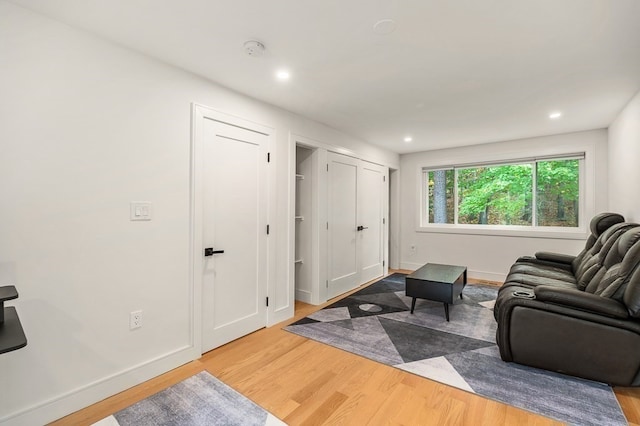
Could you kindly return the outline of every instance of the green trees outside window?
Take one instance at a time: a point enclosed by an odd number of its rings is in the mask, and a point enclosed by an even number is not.
[[[543,160],[503,165],[487,165],[423,171],[423,180],[426,205],[424,217],[428,223],[532,226],[579,227],[579,187],[580,159],[560,159],[558,160]]]

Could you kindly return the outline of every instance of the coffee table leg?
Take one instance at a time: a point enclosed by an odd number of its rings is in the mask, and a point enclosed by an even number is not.
[[[445,313],[446,319],[448,323],[449,321],[449,307],[448,303],[444,303]]]
[[[413,314],[414,312],[415,305],[416,301],[416,297],[413,297],[412,300],[411,310],[410,313]]]

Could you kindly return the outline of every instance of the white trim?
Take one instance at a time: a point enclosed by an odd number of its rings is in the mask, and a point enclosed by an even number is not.
[[[550,239],[583,240],[589,235],[586,230],[578,228],[544,227],[513,226],[503,225],[468,225],[464,224],[460,225],[450,224],[428,224],[421,227],[417,227],[415,231],[421,233],[463,234],[470,235],[485,235],[509,237],[544,238]]]
[[[287,299],[282,305],[278,299],[276,289],[277,283],[277,237],[279,234],[276,205],[276,195],[277,181],[276,177],[279,158],[275,154],[276,148],[277,132],[274,127],[263,126],[268,133],[267,150],[270,154],[270,162],[266,165],[267,181],[267,222],[270,227],[270,232],[267,238],[267,296],[270,302],[267,308],[267,319],[266,326],[268,327],[291,317],[294,315],[294,298],[287,294]]]
[[[491,160],[475,162],[471,162],[456,164],[450,164],[442,166],[434,166],[424,167],[423,170],[428,171],[462,169],[476,168],[481,167],[490,167],[508,165],[513,165],[533,163],[542,162],[552,160],[567,160],[576,159],[581,160],[585,158],[585,152],[580,152],[576,153],[572,153],[540,156],[519,158],[507,159],[492,161]]]
[[[192,346],[187,345],[173,351],[138,364],[69,391],[39,403],[9,414],[0,419],[0,423],[22,424],[26,425],[37,424],[46,424],[132,387],[151,379],[200,357],[200,353]]]
[[[295,292],[295,296],[296,300],[302,301],[302,302],[310,304],[313,304],[312,297],[312,293],[306,290],[302,290],[296,289]]]
[[[204,106],[192,103],[192,126],[190,156],[190,190],[189,207],[190,211],[189,232],[189,263],[191,267],[189,273],[190,303],[191,317],[190,315],[191,333],[190,339],[200,355],[202,351],[202,274],[195,271],[202,271],[202,256],[196,256],[196,248],[203,248],[202,222],[202,205],[196,209],[196,200],[202,195],[202,144],[203,132],[202,128],[205,116]]]
[[[388,187],[390,192],[389,203],[389,215],[388,219],[389,227],[389,235],[387,245],[389,249],[389,262],[388,266],[392,269],[397,269],[399,268],[402,243],[402,236],[400,228],[400,208],[399,204],[400,196],[400,188],[399,184],[401,179],[401,171],[398,169],[389,169],[388,175],[389,183]],[[393,187],[391,186],[393,182]]]
[[[327,150],[327,151],[336,153],[362,160],[385,167],[390,168],[397,169],[399,165],[386,162],[384,160],[374,159],[366,157],[359,153],[341,146],[335,145],[314,139],[295,133],[290,133],[290,138],[294,138],[300,144],[310,148],[319,148]]]
[[[497,282],[504,282],[506,275],[497,273],[483,271],[473,270],[468,269],[467,273],[469,279],[475,279],[492,281]],[[425,265],[427,262],[422,263],[406,262],[401,262],[400,269],[414,271]]]

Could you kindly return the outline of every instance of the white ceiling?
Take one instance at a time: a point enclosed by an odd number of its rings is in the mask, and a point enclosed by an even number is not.
[[[19,4],[182,68],[237,91],[316,120],[377,145],[402,153],[607,127],[640,87],[640,0],[112,0],[12,0]],[[265,44],[267,53],[259,58],[246,56],[242,43],[253,38]],[[398,28],[389,35],[377,35],[372,26],[381,19],[394,19]],[[286,83],[275,81],[274,73],[277,67],[288,67],[293,77]],[[549,120],[548,114],[556,109],[564,112],[561,120]],[[404,143],[404,135],[413,135],[413,143]]]

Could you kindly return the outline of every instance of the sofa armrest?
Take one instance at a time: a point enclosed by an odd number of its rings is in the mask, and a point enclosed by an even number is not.
[[[515,263],[537,265],[555,268],[568,271],[569,272],[573,272],[572,268],[572,264],[570,261],[569,263],[559,262],[543,259],[537,257],[531,256],[522,256],[517,259]],[[536,253],[537,256],[540,253]]]
[[[571,255],[549,252],[536,252],[535,255],[536,259],[550,262],[563,264],[567,265],[571,265],[576,256]]]
[[[573,289],[542,285],[534,288],[535,297],[537,301],[551,303],[581,310],[620,319],[625,319],[629,317],[628,311],[623,304],[615,300]]]

